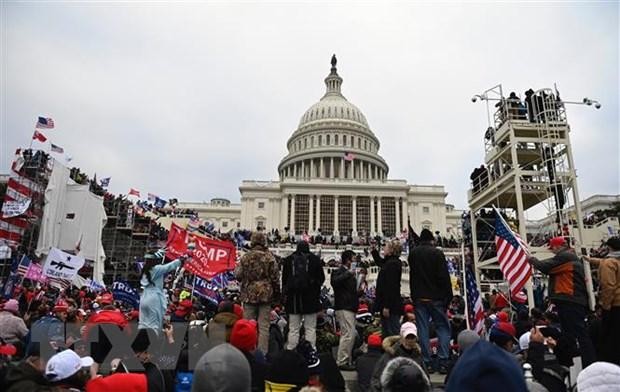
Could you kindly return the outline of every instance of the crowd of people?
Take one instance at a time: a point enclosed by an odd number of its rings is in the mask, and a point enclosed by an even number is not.
[[[567,391],[576,384],[579,391],[604,390],[605,385],[616,387],[620,381],[620,261],[620,238],[612,238],[605,244],[609,251],[605,259],[588,258],[598,270],[599,293],[597,312],[589,314],[583,265],[568,243],[559,236],[548,242],[554,257],[547,260],[529,259],[532,266],[550,277],[545,309],[515,307],[497,290],[484,298],[484,321],[486,333],[480,335],[467,327],[464,298],[453,294],[448,262],[433,233],[425,228],[404,263],[401,239],[385,240],[382,250],[373,246],[369,253],[380,272],[372,296],[360,279],[360,254],[344,249],[338,264],[326,274],[323,260],[311,252],[308,242],[298,241],[292,255],[279,259],[268,250],[268,232],[251,232],[248,245],[234,271],[239,291],[227,294],[217,303],[196,296],[177,279],[192,253],[167,262],[157,254],[146,254],[140,282],[141,290],[139,307],[133,307],[107,290],[95,292],[86,287],[57,290],[47,286],[18,285],[0,307],[0,389],[6,391],[122,390],[137,391],[342,391],[353,388],[362,391],[492,391],[500,386],[508,391]],[[403,268],[409,265],[409,297],[401,296]],[[583,369],[575,381],[567,370],[579,356]],[[357,383],[346,383],[343,374],[357,372]],[[333,291],[328,294],[324,286],[328,279]]]

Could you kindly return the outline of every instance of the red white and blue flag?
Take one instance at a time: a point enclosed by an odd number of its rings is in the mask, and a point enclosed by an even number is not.
[[[31,260],[25,255],[23,255],[17,268],[17,274],[20,276],[24,277],[27,273],[29,269],[31,264]]]
[[[344,156],[344,160],[349,162],[354,160],[355,157],[353,153],[349,152],[345,152]]]
[[[529,253],[526,243],[521,239],[519,235],[512,231],[501,215],[499,211],[495,209],[496,214],[495,231],[495,241],[497,252],[498,261],[502,272],[510,287],[510,293],[512,297],[522,300],[524,296],[522,289],[530,278],[532,274],[532,270],[531,266],[527,261]]]
[[[466,279],[467,301],[469,324],[470,329],[474,330],[478,335],[482,334],[484,327],[484,311],[480,294],[477,285],[474,274],[471,267],[466,267]]]
[[[54,127],[54,122],[51,118],[39,117],[38,116],[38,120],[36,124],[35,128],[46,129],[53,129]]]
[[[51,151],[54,152],[62,154],[64,153],[64,149],[61,147],[52,143],[51,144]]]
[[[47,137],[43,134],[37,130],[35,130],[33,135],[32,138],[33,140],[37,140],[43,143],[47,141]]]

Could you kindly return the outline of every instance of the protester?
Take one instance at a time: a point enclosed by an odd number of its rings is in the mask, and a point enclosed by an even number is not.
[[[383,354],[382,345],[382,340],[380,334],[372,334],[368,336],[367,343],[367,352],[360,356],[356,361],[357,381],[360,392],[366,392],[370,390],[370,384],[373,371],[377,363]]]
[[[506,321],[497,321],[492,327],[489,333],[489,341],[495,344],[509,353],[513,352],[514,345],[519,343],[516,337],[516,331],[513,325]]]
[[[18,364],[8,368],[4,381],[0,384],[6,392],[14,392],[51,391],[51,387],[48,380],[44,375],[46,364],[48,358],[41,356],[40,348],[40,344],[34,344],[30,346],[25,359]]]
[[[531,331],[519,338],[521,347],[526,349],[526,360],[532,367],[532,373],[536,381],[542,385],[550,392],[564,392],[567,390],[566,383],[566,378],[568,374],[568,370],[560,364],[554,352],[557,347],[557,341],[552,337],[545,337],[539,328],[532,328]],[[549,326],[546,330],[552,330]]]
[[[184,256],[171,262],[164,264],[160,264],[161,258],[153,254],[148,254],[144,256],[145,262],[140,281],[143,291],[140,300],[140,304],[139,329],[151,329],[160,333],[162,332],[164,314],[167,307],[168,301],[163,291],[164,281],[164,276],[182,266],[186,259]]]
[[[258,338],[258,347],[263,353],[267,353],[269,341],[270,315],[271,305],[277,302],[280,296],[280,272],[275,259],[267,247],[265,234],[261,231],[255,231],[251,237],[251,250],[243,255],[235,271],[235,277],[239,282],[241,287],[239,300],[244,304],[244,318],[257,320],[259,329]]]
[[[98,377],[88,381],[85,388],[86,392],[110,392],[114,391],[133,392],[148,392],[147,380],[145,374],[127,373],[117,373],[104,377]]]
[[[356,370],[352,363],[352,352],[355,336],[355,315],[359,305],[358,300],[357,283],[355,272],[351,270],[352,261],[355,254],[348,249],[341,254],[341,267],[331,272],[331,285],[334,291],[334,307],[336,316],[340,329],[340,337],[337,355],[337,365],[342,370],[349,371]]]
[[[527,391],[523,373],[516,360],[513,356],[491,343],[481,340],[467,349],[455,365],[446,388],[446,392],[494,392],[498,390],[505,392],[523,392]]]
[[[431,392],[431,383],[429,378],[425,372],[418,363],[411,359],[406,357],[396,357],[388,362],[381,376],[381,392]]]
[[[242,313],[239,310],[235,311],[237,305],[229,301],[222,301],[218,307],[218,311],[208,324],[206,333],[208,338],[208,347],[212,348],[218,345],[229,342],[234,324],[243,317]]]
[[[588,260],[598,265],[599,283],[599,302],[602,309],[602,320],[601,333],[603,341],[602,345],[601,359],[605,361],[620,365],[620,336],[617,331],[620,331],[620,237],[613,237],[608,240],[606,244],[610,251],[606,258],[602,259],[594,258],[588,258]]]
[[[410,289],[411,297],[414,302],[416,319],[425,364],[430,373],[437,369],[441,374],[446,374],[450,341],[450,325],[446,313],[448,305],[452,298],[452,286],[445,256],[442,251],[433,245],[434,238],[429,229],[423,229],[420,235],[420,244],[409,253],[410,279]],[[438,369],[431,362],[429,335],[430,329],[429,320],[433,321],[439,340],[439,348],[438,352],[439,362]]]
[[[381,258],[377,250],[373,249],[372,254],[373,258],[380,269],[377,279],[376,288],[375,308],[381,315],[382,336],[387,337],[399,334],[400,317],[403,311],[403,301],[401,295],[400,287],[402,275],[402,264],[400,257],[402,250],[402,245],[400,240],[394,239],[386,242],[383,250],[385,258]]]
[[[284,392],[301,388],[308,385],[309,377],[308,367],[305,360],[301,355],[294,351],[288,350],[283,350],[274,356],[266,378],[265,387],[265,392]]]
[[[289,317],[289,331],[287,345],[287,349],[292,350],[297,346],[300,336],[300,330],[303,324],[305,332],[305,338],[316,349],[316,316],[321,308],[320,297],[321,288],[325,280],[324,272],[320,259],[309,251],[308,242],[300,241],[295,252],[283,260],[282,283],[282,290],[285,297],[285,307]]]
[[[382,346],[385,352],[375,366],[371,380],[371,391],[382,391],[381,378],[384,369],[390,360],[397,357],[406,357],[413,360],[423,367],[423,362],[420,347],[418,344],[417,329],[415,324],[408,322],[401,326],[399,336],[392,336],[384,338]]]
[[[249,392],[251,389],[251,370],[247,360],[240,351],[228,343],[224,343],[213,348],[204,354],[197,364],[194,373],[192,392]]]
[[[94,362],[91,357],[80,358],[74,351],[68,349],[58,353],[50,358],[46,365],[45,372],[45,376],[52,387],[60,389],[73,389],[83,390],[90,377],[90,367]]]
[[[0,339],[7,343],[16,344],[21,344],[21,343],[28,333],[28,329],[24,321],[19,314],[19,304],[17,300],[13,299],[9,299],[0,310]]]
[[[480,340],[480,336],[472,330],[467,329],[460,332],[457,337],[458,355],[451,359],[448,366],[447,373],[444,380],[444,384],[448,385],[450,375],[459,358],[462,356],[465,351],[471,347]]]
[[[261,352],[261,361],[257,357],[256,352],[258,337],[257,324],[255,320],[239,320],[234,325],[231,333],[230,344],[239,349],[247,360],[251,370],[251,390],[254,392],[263,391],[264,387],[266,372],[266,366]]]
[[[580,392],[608,392],[617,391],[620,384],[620,367],[614,364],[603,362],[595,362],[583,370],[577,377],[577,390]]]
[[[533,267],[549,276],[549,283],[548,292],[550,301],[555,305],[563,333],[572,340],[578,342],[584,369],[595,360],[594,348],[586,328],[585,320],[587,313],[588,300],[583,263],[575,253],[568,245],[563,237],[554,237],[549,242],[549,248],[555,257],[541,261],[532,256],[527,259]]]

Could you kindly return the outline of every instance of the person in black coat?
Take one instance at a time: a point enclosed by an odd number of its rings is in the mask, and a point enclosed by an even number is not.
[[[381,335],[376,334],[369,335],[367,343],[368,351],[357,359],[356,366],[358,386],[358,390],[361,392],[366,392],[370,390],[371,379],[375,366],[383,355]]]
[[[401,295],[400,287],[402,274],[402,264],[400,257],[402,250],[402,245],[398,239],[387,241],[384,247],[384,258],[380,257],[379,253],[375,248],[372,252],[373,259],[380,269],[377,279],[376,288],[375,311],[381,312],[382,332],[383,337],[399,335],[400,331],[400,318],[403,313],[403,301]]]
[[[334,291],[335,312],[341,333],[339,341],[337,356],[337,364],[340,369],[349,371],[354,370],[351,363],[353,346],[355,341],[355,332],[356,314],[359,304],[358,299],[357,282],[355,271],[352,267],[352,263],[355,253],[350,250],[345,250],[341,256],[341,267],[331,272],[331,285]]]
[[[429,230],[423,229],[420,235],[421,243],[409,253],[410,277],[410,289],[411,297],[414,302],[416,319],[423,357],[426,366],[429,371],[435,370],[431,365],[431,358],[429,341],[430,319],[434,322],[439,341],[439,371],[444,375],[447,371],[447,363],[449,358],[450,332],[450,325],[446,313],[447,308],[453,296],[451,282],[445,257],[442,251],[433,245],[434,236]]]
[[[285,298],[285,308],[289,316],[289,328],[287,349],[294,350],[299,342],[301,325],[305,327],[305,338],[316,350],[316,315],[321,310],[320,297],[321,289],[325,279],[322,263],[318,257],[310,252],[308,242],[300,241],[295,252],[289,256],[283,259],[282,282],[282,291]]]

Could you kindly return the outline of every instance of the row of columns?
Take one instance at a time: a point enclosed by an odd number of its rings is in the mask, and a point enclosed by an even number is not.
[[[315,159],[304,160],[288,165],[282,170],[280,174],[282,178],[335,178],[358,179],[386,179],[386,173],[381,167],[372,163],[361,160],[355,160],[348,162],[343,158],[332,158],[319,158],[318,169],[318,177],[315,173]],[[338,177],[336,177],[336,166],[339,166]],[[309,177],[306,173],[306,167],[309,167]],[[326,162],[329,159],[329,168]]]
[[[370,197],[370,229],[371,233],[379,233],[381,236],[383,232],[382,223],[382,198]],[[309,232],[313,232],[320,227],[321,223],[320,217],[321,213],[321,195],[309,195]],[[401,231],[407,219],[407,202],[406,198],[396,198],[395,209],[395,223],[397,232]],[[295,195],[291,195],[290,204],[290,223],[286,221],[289,215],[288,206],[288,196],[283,196],[282,201],[284,208],[282,228],[288,224],[291,231],[295,232]],[[353,236],[357,236],[357,197],[352,195],[352,226]],[[339,195],[334,196],[334,234],[339,234]],[[314,202],[316,196],[316,214],[314,211]],[[377,205],[375,217],[375,198]]]

